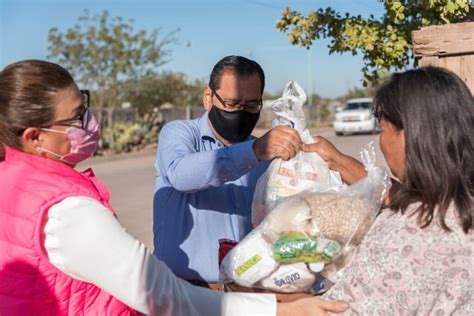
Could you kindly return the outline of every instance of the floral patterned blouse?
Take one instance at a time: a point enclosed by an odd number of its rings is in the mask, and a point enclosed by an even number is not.
[[[472,230],[467,234],[463,233],[452,206],[448,210],[446,217],[446,225],[452,229],[451,233],[444,231],[437,222],[436,217],[428,227],[422,229],[417,226],[416,217],[412,211],[419,205],[412,205],[404,215],[387,210],[381,213],[360,245],[351,262],[339,275],[336,284],[323,296],[328,300],[340,299],[349,303],[350,307],[345,314],[352,315],[474,315],[474,234]]]

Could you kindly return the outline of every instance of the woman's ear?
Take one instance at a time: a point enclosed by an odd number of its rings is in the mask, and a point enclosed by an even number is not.
[[[31,127],[32,128],[28,128],[22,133],[21,138],[22,145],[25,150],[31,149],[30,150],[36,149],[41,142],[41,140],[42,134],[40,129]]]
[[[203,92],[203,104],[206,111],[208,111],[211,109],[212,105],[212,92],[209,86],[206,86],[206,87]]]

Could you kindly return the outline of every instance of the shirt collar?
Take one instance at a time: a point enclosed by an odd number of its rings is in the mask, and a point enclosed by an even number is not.
[[[209,125],[208,118],[208,112],[206,111],[201,117],[199,120],[198,124],[201,136],[201,139],[205,138],[209,138],[209,137],[217,141],[217,140],[211,129]]]

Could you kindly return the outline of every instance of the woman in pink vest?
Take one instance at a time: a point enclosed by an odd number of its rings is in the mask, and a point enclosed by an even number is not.
[[[223,294],[194,286],[174,276],[167,267],[149,252],[142,243],[130,236],[118,222],[110,205],[108,189],[96,178],[90,169],[80,173],[74,169],[75,165],[91,156],[95,151],[100,137],[98,125],[89,108],[89,93],[78,89],[71,76],[64,68],[50,62],[30,60],[18,62],[7,66],[0,75],[0,315],[135,315],[141,313],[160,315],[317,315],[330,311],[337,312],[346,309],[344,302],[330,302],[309,298],[290,303],[277,303],[273,294]]]

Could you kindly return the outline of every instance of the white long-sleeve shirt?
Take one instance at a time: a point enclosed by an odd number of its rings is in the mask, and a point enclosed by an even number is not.
[[[274,294],[221,293],[194,286],[183,280],[176,277],[167,266],[148,251],[144,244],[129,235],[109,210],[96,200],[86,197],[69,197],[50,208],[44,229],[45,235],[44,245],[49,259],[55,267],[74,278],[91,283],[108,292],[116,298],[140,312],[158,315],[168,313],[172,315],[257,315],[261,316],[276,315],[276,299]]]

